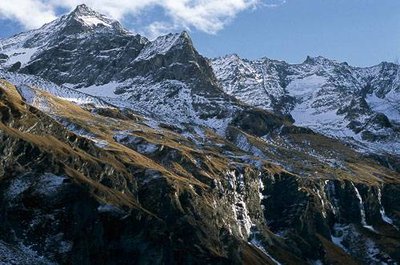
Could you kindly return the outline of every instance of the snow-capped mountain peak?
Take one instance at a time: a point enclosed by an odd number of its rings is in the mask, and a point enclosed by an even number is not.
[[[100,14],[89,7],[85,4],[79,4],[81,5],[77,5],[75,9],[69,14],[72,14],[77,16],[81,16],[92,15],[96,16],[100,15]]]
[[[161,54],[165,55],[169,51],[172,49],[181,49],[185,46],[191,46],[193,45],[190,37],[186,31],[182,31],[184,32],[178,33],[172,34],[172,33],[158,37],[153,41],[147,43],[147,44],[137,57],[135,60],[137,61],[146,60],[153,58],[156,54]]]
[[[122,28],[121,24],[117,21],[95,11],[89,8],[89,7],[84,4],[80,5],[79,5],[69,14],[66,16],[70,19],[72,19],[78,22],[87,29],[93,29],[97,27],[102,27],[113,28],[118,30],[122,30]]]
[[[319,56],[315,57],[308,56],[304,62],[299,64],[291,64],[264,58],[254,61],[243,59],[236,55],[231,55],[211,60],[212,66],[217,77],[226,92],[251,105],[287,115],[291,115],[297,125],[307,127],[324,134],[342,139],[352,139],[366,149],[384,151],[397,154],[400,146],[398,131],[398,125],[400,121],[400,111],[398,107],[400,86],[400,66],[392,63],[382,63],[373,67],[361,68],[355,67]]]
[[[125,30],[119,22],[95,11],[84,5],[79,5],[71,12],[58,18],[55,20],[44,25],[40,28],[21,33],[6,39],[0,39],[0,64],[6,68],[10,68],[14,71],[25,66],[31,61],[42,51],[58,45],[68,38],[82,39],[83,35],[100,34],[129,35],[132,34]]]
[[[123,30],[119,23],[81,4],[74,11],[40,28],[0,41],[4,48],[0,54],[0,200],[2,226],[0,236],[0,264],[126,264],[130,263],[159,264],[335,264],[399,264],[400,232],[399,204],[400,178],[400,66],[384,63],[370,68],[358,68],[321,57],[309,57],[299,65],[266,58],[255,60],[242,59],[236,54],[209,60],[197,52],[187,32],[165,35],[151,41]],[[83,235],[76,233],[82,227],[88,228]],[[367,154],[353,151],[353,145]]]
[[[83,5],[79,5],[69,14],[65,15],[35,31],[26,34],[22,46],[25,50],[15,52],[11,46],[5,57],[4,70],[18,73],[39,76],[60,85],[80,90],[89,94],[106,98],[109,103],[131,108],[146,113],[150,112],[166,120],[173,120],[178,118],[178,122],[183,122],[201,124],[207,123],[220,127],[220,123],[227,123],[226,116],[237,108],[229,102],[224,102],[228,97],[219,86],[208,61],[197,52],[188,33],[184,31],[180,33],[168,34],[151,41],[139,35],[135,35],[123,30],[119,23]],[[183,110],[178,113],[174,113],[176,109]],[[220,121],[213,121],[216,115]],[[14,44],[22,45],[20,40]],[[210,118],[206,123],[204,117]]]
[[[221,107],[219,99],[226,99],[228,94],[250,105],[286,115],[290,115],[298,125],[308,127],[331,136],[343,138],[356,138],[361,142],[377,139],[392,149],[392,133],[387,136],[381,135],[391,129],[382,130],[379,124],[382,119],[372,118],[382,112],[394,126],[400,122],[398,105],[400,76],[398,64],[385,63],[366,68],[358,68],[319,56],[315,57],[308,56],[304,62],[299,64],[289,64],[285,62],[263,58],[256,60],[247,60],[233,54],[211,60],[207,60],[196,51],[188,33],[184,32],[161,36],[152,41],[138,35],[134,35],[124,30],[120,23],[91,9],[85,5],[79,5],[71,12],[40,28],[0,41],[0,45],[3,49],[0,62],[6,70],[39,76],[60,85],[81,89],[90,94],[114,99],[112,104],[128,100],[131,107],[133,99],[147,98],[146,105],[135,103],[135,107],[153,112],[155,108],[161,116],[171,117],[170,112],[156,107],[155,102],[168,102],[172,106],[189,109],[181,120],[192,123],[197,115],[206,116],[215,116]],[[173,98],[180,93],[184,94],[185,100]],[[209,106],[198,107],[204,103]],[[395,139],[396,147],[400,143]],[[374,127],[366,128],[374,123]],[[226,107],[230,110],[236,108]]]
[[[61,35],[68,35],[103,28],[111,29],[127,33],[127,32],[118,21],[99,13],[82,4],[76,7],[73,11],[45,24],[40,28],[21,33],[7,39],[0,40],[0,46],[1,50],[5,51],[17,45],[27,47],[40,46]]]
[[[322,56],[314,56],[316,57],[311,56],[307,56],[303,64],[332,64],[337,63],[336,61],[326,58]]]

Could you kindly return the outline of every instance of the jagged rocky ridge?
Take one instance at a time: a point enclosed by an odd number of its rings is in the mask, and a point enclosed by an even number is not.
[[[400,148],[400,110],[399,106],[400,98],[400,65],[385,62],[375,66],[363,68],[350,66],[346,63],[341,63],[321,57],[309,57],[301,64],[289,64],[283,61],[278,61],[265,58],[254,61],[243,59],[236,55],[229,55],[211,60],[212,66],[219,81],[226,92],[251,105],[292,117],[297,125],[304,126],[333,137],[339,138],[356,145],[359,150],[365,152],[394,154],[398,156]]]
[[[206,59],[198,54],[186,32],[162,36],[152,41],[124,30],[118,22],[108,19],[84,6],[78,6],[73,12],[50,23],[37,30],[21,34],[1,42],[3,53],[10,58],[3,64],[8,70],[42,77],[57,84],[79,89],[82,91],[97,96],[105,97],[110,103],[125,107],[133,108],[148,115],[157,115],[159,119],[177,122],[203,124],[217,128],[223,124],[226,128],[225,120],[232,116],[238,107],[232,102],[236,100],[222,92]]]
[[[168,35],[151,42],[140,36],[132,35],[117,23],[83,6],[79,6],[75,11],[37,30],[2,41],[4,57],[0,88],[0,162],[0,217],[3,224],[0,231],[0,263],[72,264],[280,264],[356,264],[397,264],[400,260],[398,250],[400,243],[399,174],[387,167],[381,166],[338,141],[304,128],[294,126],[289,119],[247,105],[224,93],[206,60],[196,52],[187,34]],[[118,53],[107,56],[108,68],[102,64],[100,54],[111,49]],[[21,61],[29,52],[22,50],[20,55],[15,49],[37,49],[25,62]],[[125,46],[117,41],[125,38],[135,44]],[[131,47],[138,47],[136,53],[126,54]],[[67,46],[71,49],[70,55],[62,55]]]

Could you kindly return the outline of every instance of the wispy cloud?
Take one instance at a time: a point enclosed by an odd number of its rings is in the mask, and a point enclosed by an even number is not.
[[[50,21],[56,18],[54,10],[50,7],[48,3],[40,0],[26,0],[6,1],[2,0],[0,3],[0,18],[10,19],[18,22],[26,28],[35,28],[40,26],[45,23]]]
[[[17,21],[27,29],[36,28],[49,21],[53,20],[56,16],[55,14],[61,9],[71,10],[77,5],[84,3],[98,11],[119,20],[128,17],[152,15],[151,10],[155,8],[161,8],[165,14],[165,18],[161,21],[157,18],[145,25],[141,25],[142,28],[134,28],[138,31],[153,35],[176,29],[196,29],[210,34],[214,34],[221,30],[230,22],[235,18],[237,14],[246,10],[253,9],[264,4],[270,5],[272,0],[65,0],[61,1],[57,0],[0,0],[0,16],[12,20]]]
[[[280,6],[286,3],[288,1],[284,0],[267,0],[261,4],[264,5],[262,6],[273,8]]]

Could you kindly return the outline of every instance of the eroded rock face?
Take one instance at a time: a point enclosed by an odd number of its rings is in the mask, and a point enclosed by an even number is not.
[[[337,180],[305,179],[287,172],[277,172],[274,166],[259,167],[240,163],[233,163],[227,168],[208,176],[200,175],[206,164],[193,164],[176,149],[158,146],[150,152],[143,152],[146,138],[115,138],[131,149],[147,154],[166,166],[176,160],[199,181],[189,185],[173,179],[165,178],[165,173],[127,164],[122,169],[96,158],[102,157],[105,151],[85,139],[68,132],[59,124],[38,110],[25,104],[12,101],[10,94],[2,93],[2,154],[1,203],[2,239],[5,244],[21,251],[26,247],[32,249],[29,258],[39,260],[45,264],[124,264],[130,262],[142,264],[191,263],[239,264],[248,261],[263,263],[272,263],[276,261],[299,264],[318,259],[328,263],[330,259],[337,260],[339,255],[341,259],[368,263],[391,262],[399,259],[394,248],[388,249],[384,233],[397,233],[395,227],[400,223],[396,215],[399,184],[386,184],[382,187],[371,185]],[[32,138],[46,129],[48,134],[47,139],[58,138],[75,149],[76,153],[68,152],[69,158],[56,154],[52,148],[48,150]],[[36,125],[33,131],[23,124],[28,119]],[[18,128],[20,135],[11,134],[11,128]],[[375,241],[375,234],[382,238]],[[74,168],[75,174],[66,168]],[[366,239],[370,240],[367,245],[363,245]],[[92,156],[89,161],[83,156]],[[130,194],[125,199],[122,194]],[[12,252],[6,249],[7,256]],[[376,253],[370,253],[371,247]]]
[[[384,64],[367,70],[357,69],[322,58],[308,58],[303,64],[294,66],[268,59],[252,62],[235,57],[213,64],[218,80],[207,60],[198,54],[186,32],[162,36],[153,41],[128,33],[119,23],[80,5],[75,11],[39,29],[1,41],[7,55],[0,55],[0,76],[7,80],[0,80],[0,238],[0,263],[13,264],[284,264],[399,264],[400,231],[400,181],[396,155],[373,154],[371,160],[338,141],[319,134],[317,130],[294,126],[292,118],[283,116],[291,112],[294,105],[308,102],[302,92],[304,79],[324,86],[312,101],[312,108],[328,110],[332,107],[351,121],[351,128],[369,141],[385,140],[381,130],[397,130],[393,117],[375,111],[366,97],[374,95],[382,99],[396,90],[396,66]],[[257,104],[246,105],[235,98],[244,99],[256,90]],[[262,91],[258,90],[262,76],[251,67],[263,70],[269,77]],[[381,84],[374,72],[389,76]],[[341,106],[338,97],[349,99],[350,105]],[[346,83],[350,80],[359,90],[355,91]],[[229,96],[221,89],[219,80],[225,90],[236,97]],[[301,100],[287,93],[290,88]],[[266,112],[266,105],[279,114]],[[358,119],[370,114],[368,121]],[[331,95],[325,102],[324,93]]]
[[[210,60],[213,69],[225,92],[236,97],[249,105],[292,117],[296,125],[306,127],[318,132],[356,144],[361,151],[373,153],[388,153],[398,155],[399,137],[399,121],[400,113],[398,108],[391,103],[399,101],[400,83],[400,68],[398,64],[384,62],[376,66],[363,68],[353,67],[347,64],[321,57],[308,57],[302,64],[289,64],[283,61],[278,61],[265,58],[254,60],[243,59],[236,55],[229,55]]]

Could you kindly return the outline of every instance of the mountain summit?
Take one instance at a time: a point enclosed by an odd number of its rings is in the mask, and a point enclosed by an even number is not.
[[[123,105],[137,109],[144,113],[152,113],[167,121],[175,119],[174,110],[180,109],[186,111],[179,111],[180,122],[189,122],[199,124],[207,123],[211,126],[217,126],[213,120],[207,121],[198,117],[217,117],[225,118],[238,108],[227,102],[236,101],[222,91],[207,60],[199,54],[194,47],[189,35],[186,31],[178,33],[161,36],[151,41],[140,35],[134,35],[122,29],[119,23],[96,12],[84,5],[80,5],[72,12],[36,30],[18,35],[9,39],[0,41],[5,48],[3,52],[7,58],[2,65],[9,71],[39,76],[60,85],[64,84],[90,94],[98,96],[106,96],[112,104],[117,104],[123,99]],[[162,103],[169,107],[165,108],[156,108]],[[170,95],[182,95],[178,99]],[[104,88],[94,88],[100,86]]]
[[[111,19],[91,9],[84,4],[83,4],[76,7],[67,17],[69,20],[73,20],[77,22],[82,25],[86,29],[93,29],[102,27],[112,29],[119,31],[124,31],[122,26],[118,21]]]
[[[81,5],[77,5],[75,9],[69,14],[69,16],[73,16],[77,17],[86,16],[100,17],[104,17],[105,16],[101,14],[88,7],[86,4],[79,4]]]
[[[383,153],[400,154],[400,109],[392,104],[400,100],[400,65],[384,63],[376,66],[364,68],[354,67],[322,57],[308,57],[302,64],[289,64],[285,62],[270,60],[265,58],[253,61],[242,59],[237,56],[228,56],[212,60],[212,66],[216,75],[226,92],[253,106],[285,115],[291,116],[297,125],[307,127],[335,138],[343,139],[356,145],[364,152],[371,150]]]
[[[233,54],[211,60],[200,55],[187,32],[163,35],[152,41],[123,29],[118,22],[81,5],[73,11],[40,28],[0,40],[0,195],[0,264],[326,264],[400,264],[400,141],[399,101],[400,85],[400,70],[397,64],[383,63],[369,68],[359,68],[320,57],[309,57],[299,65],[271,59],[247,60]]]

